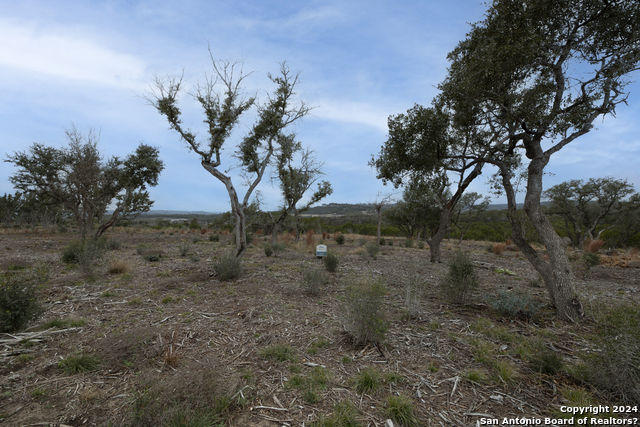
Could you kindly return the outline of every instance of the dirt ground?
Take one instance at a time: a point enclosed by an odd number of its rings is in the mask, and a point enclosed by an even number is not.
[[[458,242],[444,242],[442,264],[428,263],[428,248],[404,248],[404,238],[384,247],[375,258],[366,254],[361,236],[347,236],[347,243],[339,247],[332,237],[324,241],[340,258],[339,267],[319,296],[309,296],[301,289],[302,273],[321,264],[304,242],[290,243],[278,257],[265,257],[261,235],[244,257],[242,277],[226,282],[218,280],[212,267],[216,257],[230,250],[228,235],[213,243],[207,234],[119,228],[107,237],[121,243],[120,249],[108,251],[96,265],[93,279],[61,262],[61,252],[76,236],[69,233],[33,233],[0,231],[0,265],[7,271],[11,265],[35,266],[43,262],[49,267],[50,279],[43,290],[46,313],[22,334],[0,334],[0,424],[8,426],[103,426],[137,425],[134,416],[144,394],[158,384],[178,384],[158,389],[170,393],[206,393],[198,389],[198,373],[217,370],[222,385],[235,392],[227,423],[232,426],[309,426],[322,415],[330,415],[336,403],[348,401],[357,406],[363,426],[384,426],[389,396],[402,395],[411,398],[423,426],[467,426],[505,417],[556,417],[560,406],[568,404],[566,390],[585,389],[597,404],[615,404],[604,395],[566,374],[544,375],[534,371],[526,358],[539,345],[558,353],[569,366],[580,361],[579,355],[590,346],[586,338],[594,327],[593,323],[569,324],[556,318],[536,272],[520,254],[509,250],[498,256],[487,251],[488,242],[464,242],[462,247],[476,263],[482,286],[467,306],[449,305],[441,299],[438,287]],[[609,256],[585,275],[577,273],[576,286],[586,308],[592,313],[605,305],[639,302],[640,272],[638,256],[622,252]],[[360,277],[381,277],[386,285],[384,306],[389,327],[382,347],[355,345],[345,329],[342,307],[346,284]],[[501,318],[486,302],[500,291],[527,293],[545,305],[532,321]],[[101,362],[95,370],[71,374],[59,367],[62,359],[81,354],[95,355]],[[354,383],[359,373],[371,366],[385,378],[377,392],[359,394]],[[417,316],[407,316],[405,285],[413,273],[424,288]],[[293,376],[308,378],[319,365],[329,378],[312,396],[289,381]],[[266,350],[285,343],[295,350],[291,360],[278,361],[265,355]],[[513,378],[503,378],[495,372],[498,362],[512,367]],[[108,269],[116,260],[126,264],[128,271],[109,274]],[[140,254],[162,252],[160,262],[148,262]],[[57,327],[47,327],[53,319],[67,322]],[[489,359],[482,357],[481,348],[489,349]],[[469,372],[480,373],[474,382]],[[188,246],[187,257],[179,252]]]

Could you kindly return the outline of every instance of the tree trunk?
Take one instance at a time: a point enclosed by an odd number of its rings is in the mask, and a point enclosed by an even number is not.
[[[528,168],[528,180],[524,206],[524,210],[540,237],[547,250],[549,260],[545,261],[524,239],[517,215],[515,193],[511,184],[511,175],[505,164],[499,165],[508,202],[509,217],[512,225],[512,239],[542,277],[551,299],[560,317],[574,321],[584,317],[584,311],[573,284],[573,276],[567,252],[567,247],[570,240],[561,238],[556,232],[542,210],[540,201],[542,190],[542,179],[544,166],[548,163],[548,157],[538,156],[531,161]]]
[[[435,263],[440,263],[441,261],[440,245],[450,228],[451,217],[453,209],[449,207],[449,204],[445,204],[441,210],[440,221],[438,229],[434,235],[430,239],[426,239],[429,246],[430,252],[430,262]]]
[[[239,201],[237,193],[231,181],[231,178],[223,174],[208,162],[203,161],[202,164],[205,169],[224,184],[227,189],[230,199],[232,214],[235,219],[235,227],[234,231],[236,247],[235,256],[239,258],[242,258],[247,249],[245,224],[246,226],[246,221],[244,213],[244,206]]]

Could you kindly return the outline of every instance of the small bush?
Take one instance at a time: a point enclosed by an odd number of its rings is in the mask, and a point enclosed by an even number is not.
[[[320,268],[313,268],[315,269],[308,270],[303,273],[302,286],[304,292],[310,295],[318,295],[322,293],[323,286],[329,282],[328,276],[326,272]]]
[[[101,239],[102,243],[101,243],[106,250],[118,250],[122,247],[120,242],[115,240],[111,240]]]
[[[543,374],[551,375],[555,375],[565,366],[561,356],[559,356],[556,352],[543,348],[536,352],[529,361],[532,369]]]
[[[67,264],[78,264],[86,274],[90,274],[92,270],[93,262],[102,257],[105,249],[105,245],[103,240],[89,239],[74,241],[65,248],[62,255],[62,261]]]
[[[146,261],[151,262],[159,262],[160,260],[160,256],[158,255],[146,255],[143,257]]]
[[[640,308],[633,306],[620,306],[605,313],[598,318],[598,328],[595,335],[590,338],[598,351],[583,355],[584,364],[577,369],[577,374],[580,378],[602,390],[608,391],[614,397],[629,405],[640,405]]]
[[[219,242],[219,235],[215,234],[216,235],[213,234],[209,235],[208,240],[211,242]]]
[[[384,246],[386,243],[385,239],[381,237],[380,240],[379,244],[381,245],[379,246]]]
[[[384,341],[385,334],[387,330],[387,326],[384,314],[383,299],[386,291],[383,283],[378,279],[371,277],[364,277],[357,280],[352,279],[346,288],[346,294],[344,308],[346,325],[347,329],[358,343],[364,343],[368,342],[377,343]]]
[[[479,288],[479,279],[472,262],[467,254],[461,251],[457,251],[454,259],[449,265],[449,272],[441,282],[441,291],[444,299],[452,303],[459,304],[465,304],[473,292]]]
[[[394,241],[391,239],[390,238],[387,242],[388,246],[393,246]]]
[[[241,263],[241,259],[237,257],[232,253],[229,253],[224,255],[219,258],[214,266],[216,272],[219,279],[223,281],[232,280],[240,277],[242,270]]]
[[[329,252],[323,259],[323,263],[325,267],[325,269],[329,272],[333,272],[337,271],[339,260],[338,256],[334,254]]]
[[[500,291],[495,298],[488,298],[487,301],[488,305],[495,309],[503,316],[512,318],[531,319],[536,317],[542,305],[531,298],[529,295],[515,292],[510,292]]]
[[[266,257],[270,257],[274,254],[273,253],[272,245],[265,245],[264,248],[264,252],[266,256]]]
[[[189,254],[190,248],[190,247],[187,243],[187,245],[180,246],[179,249],[180,256],[185,257]]]
[[[193,218],[189,225],[189,229],[194,230],[200,229],[201,228],[196,218]]]
[[[596,240],[589,240],[585,242],[584,247],[584,252],[587,253],[591,253],[596,254],[604,244],[605,243],[602,239],[598,239]]]
[[[47,275],[45,270],[41,269],[32,274],[4,274],[0,275],[0,332],[13,332],[23,329],[31,321],[38,319],[44,311],[40,303],[38,295],[40,285],[46,281]]]
[[[599,254],[597,253],[584,253],[582,258],[582,262],[586,270],[588,271],[593,267],[598,266],[601,262],[601,258]]]
[[[386,400],[385,417],[390,419],[402,427],[416,427],[420,425],[414,403],[408,397],[401,395],[397,396],[389,396]]]
[[[277,243],[270,246],[273,252],[273,255],[277,257],[278,256],[285,250],[285,245]]]
[[[343,245],[345,243],[345,239],[344,235],[340,234],[335,238],[337,244],[339,245]]]
[[[414,242],[412,238],[407,238],[405,241],[405,247],[408,248],[413,248],[414,246]]]
[[[81,355],[70,356],[66,358],[61,360],[58,365],[61,368],[68,374],[73,374],[77,373],[90,371],[98,369],[100,365],[100,361],[94,356],[90,355],[79,354]]]
[[[370,242],[365,245],[367,252],[371,257],[376,258],[376,257],[380,251],[380,245],[374,242]]]
[[[497,243],[492,246],[492,252],[497,255],[498,255],[502,254],[507,246],[507,244],[505,243]]]
[[[382,381],[381,377],[379,373],[375,368],[371,367],[367,367],[358,374],[355,379],[355,388],[358,393],[363,394],[373,394],[381,387]]]
[[[130,268],[129,264],[126,261],[118,260],[110,263],[108,269],[108,273],[111,274],[124,274],[129,272]]]

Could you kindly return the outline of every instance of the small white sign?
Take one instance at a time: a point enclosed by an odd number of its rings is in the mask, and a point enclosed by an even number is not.
[[[316,256],[319,257],[323,257],[327,255],[327,246],[322,244],[316,246]]]

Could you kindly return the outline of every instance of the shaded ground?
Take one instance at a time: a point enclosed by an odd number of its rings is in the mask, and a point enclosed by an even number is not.
[[[319,296],[307,296],[300,287],[302,273],[321,264],[303,242],[289,245],[279,257],[266,257],[261,246],[253,246],[244,258],[242,278],[228,282],[218,281],[212,269],[213,260],[230,248],[227,235],[218,242],[210,242],[207,235],[138,230],[112,232],[108,237],[121,243],[121,249],[109,251],[96,266],[93,280],[60,262],[60,253],[75,236],[58,234],[0,234],[0,266],[49,264],[51,278],[44,290],[47,312],[28,332],[46,330],[26,341],[0,333],[0,416],[3,425],[130,425],[155,403],[147,399],[154,393],[180,396],[186,392],[205,400],[218,392],[230,395],[236,404],[229,407],[230,426],[308,426],[321,415],[329,415],[337,402],[350,401],[357,407],[364,425],[383,426],[388,396],[403,395],[412,399],[423,425],[472,425],[490,417],[556,417],[567,390],[585,388],[595,403],[615,403],[566,374],[544,375],[534,372],[527,360],[543,347],[558,353],[569,366],[579,361],[578,354],[590,346],[585,338],[593,324],[573,325],[558,320],[547,305],[533,321],[501,318],[485,301],[500,291],[523,292],[546,304],[546,293],[531,265],[514,251],[497,255],[487,252],[488,243],[464,243],[463,248],[477,264],[482,286],[470,305],[449,306],[439,297],[438,284],[447,271],[447,264],[428,264],[428,249],[403,248],[404,239],[383,248],[375,259],[367,255],[359,236],[347,236],[347,243],[340,247],[331,239],[324,242],[341,257],[339,269]],[[344,326],[342,307],[345,283],[368,274],[381,277],[386,284],[385,309],[389,327],[382,347],[354,345]],[[639,303],[640,269],[622,267],[640,260],[626,253],[608,257],[585,276],[578,274],[577,287],[585,306],[593,312],[604,304]],[[101,361],[97,370],[71,375],[58,366],[62,359],[81,354],[94,355]],[[406,284],[412,273],[418,276],[423,289],[417,317],[407,317]],[[356,378],[364,368],[373,367],[383,378],[379,391],[364,394],[356,392]],[[264,351],[282,343],[293,347],[293,358],[281,361],[264,356]],[[327,381],[297,388],[291,378],[313,378],[320,368]],[[188,404],[157,396],[161,410]],[[127,265],[127,272],[111,275],[107,268],[117,260]],[[148,262],[139,253],[163,251],[160,262]],[[444,243],[444,261],[450,261],[457,245]],[[496,367],[505,365],[512,371],[510,379]],[[65,320],[56,328],[45,328],[51,320]],[[201,384],[209,371],[217,378]],[[188,256],[179,254],[188,245]]]

